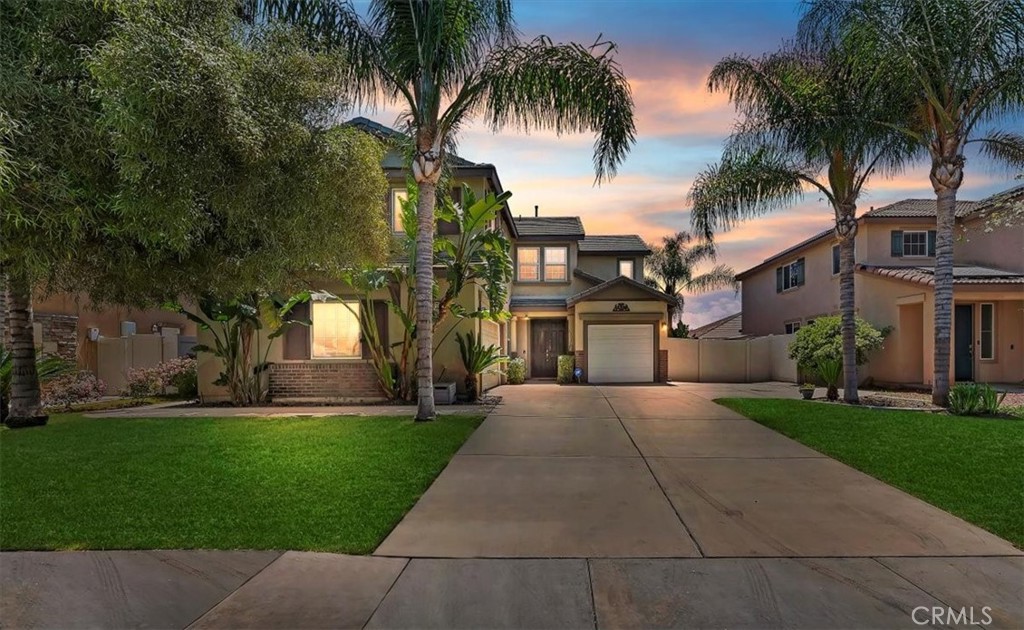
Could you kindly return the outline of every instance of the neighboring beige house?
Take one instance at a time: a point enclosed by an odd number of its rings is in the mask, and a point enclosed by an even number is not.
[[[501,213],[498,226],[511,241],[515,272],[508,309],[513,317],[503,322],[447,319],[439,328],[438,338],[455,322],[455,329],[441,342],[434,356],[434,379],[455,383],[462,392],[465,373],[459,356],[455,333],[476,332],[485,344],[498,345],[506,355],[525,357],[529,378],[555,378],[558,354],[575,354],[585,378],[593,382],[650,382],[667,380],[667,354],[663,349],[668,298],[641,283],[644,257],[651,252],[638,236],[587,236],[578,217],[546,217],[514,218],[506,206]],[[354,309],[360,308],[357,300],[341,281],[330,281],[317,288],[342,300],[315,300],[298,308],[297,316],[309,316],[311,327],[292,326],[274,345],[268,358],[270,395],[276,401],[373,400],[382,397]],[[471,162],[456,156],[451,163],[452,198],[458,202],[463,184],[477,195],[504,192],[494,165]],[[407,172],[401,154],[391,150],[382,164],[390,185],[386,208],[393,230],[400,230],[400,200],[405,196]],[[374,307],[377,324],[385,343],[402,338],[402,323],[383,303],[389,296],[382,290]],[[221,368],[211,355],[199,355],[200,392],[206,400],[226,399],[226,391],[211,385]],[[399,133],[362,117],[349,122],[387,142]],[[481,286],[466,288],[458,302],[470,312],[487,303]],[[501,383],[499,374],[488,374],[482,379],[485,390]],[[438,236],[454,235],[458,227],[442,223],[438,227]]]
[[[688,337],[694,339],[744,339],[750,336],[743,332],[743,326],[742,311],[728,316],[689,331]]]
[[[883,349],[874,355],[862,373],[881,383],[931,384],[933,355],[935,201],[910,199],[870,210],[860,218],[855,251],[856,270],[856,314],[877,327],[893,327]],[[1024,228],[1014,227],[985,232],[985,214],[1003,203],[1019,202],[1024,196],[1022,185],[980,201],[958,201],[956,216],[958,238],[954,247],[954,326],[952,343],[951,378],[957,381],[1012,383],[1024,382]],[[839,257],[834,232],[830,229],[779,253],[736,276],[742,283],[743,333],[756,336],[791,333],[818,317],[839,313]]]

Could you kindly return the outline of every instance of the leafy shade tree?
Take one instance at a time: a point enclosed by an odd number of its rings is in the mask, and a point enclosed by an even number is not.
[[[800,327],[789,347],[789,357],[795,360],[801,372],[813,372],[830,381],[822,372],[836,364],[841,365],[845,357],[845,344],[840,331],[844,324],[841,317],[833,316],[825,316],[815,319],[813,323]],[[885,338],[891,331],[890,327],[879,330],[861,318],[855,318],[856,330],[855,361],[857,365],[863,365],[868,361],[870,354],[882,347]],[[828,383],[829,391],[829,399],[834,399],[834,384]]]
[[[527,130],[549,129],[559,133],[594,131],[599,135],[594,147],[594,164],[598,183],[612,176],[634,142],[633,104],[628,84],[614,56],[615,44],[598,41],[592,45],[556,44],[544,36],[527,42],[520,39],[513,23],[511,0],[438,0],[427,2],[372,0],[364,21],[345,0],[247,0],[246,14],[302,23],[322,45],[343,50],[348,63],[345,68],[360,103],[373,105],[380,99],[401,104],[406,125],[413,140],[412,170],[419,192],[416,283],[418,346],[417,373],[418,406],[417,421],[434,419],[432,349],[433,273],[431,266],[436,189],[460,127],[479,115],[496,131],[510,127]]]
[[[757,58],[738,56],[726,58],[715,66],[708,79],[709,90],[727,92],[741,115],[735,133],[727,140],[722,161],[699,174],[690,192],[693,226],[710,240],[715,230],[732,228],[736,223],[775,210],[785,209],[809,193],[820,194],[827,200],[834,217],[836,237],[840,245],[840,307],[842,318],[844,401],[855,404],[859,401],[855,347],[854,246],[857,229],[857,201],[870,177],[898,172],[913,152],[913,146],[886,121],[899,105],[857,72],[836,49],[789,48]]]
[[[31,327],[31,297],[34,289],[86,291],[94,301],[141,305],[206,295],[226,300],[253,293],[266,293],[300,284],[304,275],[384,258],[391,237],[382,211],[387,182],[379,166],[384,151],[376,140],[355,130],[335,126],[335,110],[344,99],[344,63],[337,53],[310,52],[302,32],[277,25],[244,28],[232,4],[186,0],[174,3],[90,2],[60,3],[14,0],[0,3],[0,170],[0,269],[9,276],[13,344],[12,419],[41,418]]]
[[[809,41],[839,40],[857,65],[873,77],[873,83],[885,91],[902,93],[910,102],[897,129],[928,152],[931,159],[930,180],[937,197],[937,230],[935,254],[934,367],[932,396],[934,404],[945,405],[949,394],[953,289],[953,252],[956,196],[964,178],[965,146],[976,142],[987,157],[1013,165],[1024,165],[1024,137],[1009,124],[1024,108],[1024,4],[1019,0],[813,0],[800,24],[801,37]]]
[[[674,332],[681,323],[684,306],[684,293],[698,293],[725,288],[739,289],[734,270],[730,267],[718,264],[702,274],[696,274],[696,268],[705,263],[717,261],[717,250],[715,244],[710,240],[682,231],[672,235],[663,237],[662,244],[649,246],[652,251],[646,262],[645,282],[676,301],[669,304],[669,321]]]

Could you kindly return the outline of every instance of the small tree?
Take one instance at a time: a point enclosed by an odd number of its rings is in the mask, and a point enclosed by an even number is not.
[[[842,365],[844,356],[843,349],[842,320],[841,316],[828,316],[818,318],[814,322],[800,328],[789,346],[789,357],[795,360],[799,369],[803,372],[818,372],[820,366],[837,362]],[[870,354],[881,347],[890,329],[877,329],[866,321],[856,317],[855,354],[857,366],[867,363]]]
[[[503,356],[499,347],[492,345],[484,346],[474,332],[470,331],[464,336],[460,333],[456,333],[456,337],[462,362],[467,373],[465,379],[466,392],[468,402],[475,402],[479,397],[478,377],[494,366],[498,365],[508,358]]]
[[[310,299],[310,294],[305,292],[286,299],[277,295],[265,295],[253,294],[237,299],[226,301],[207,299],[200,300],[198,313],[182,308],[178,309],[203,330],[207,330],[212,334],[214,346],[199,344],[194,347],[194,351],[210,353],[222,361],[223,368],[214,385],[227,387],[232,403],[236,405],[250,405],[265,402],[268,392],[266,372],[269,366],[268,357],[274,341],[293,325],[309,326],[309,321],[294,318],[291,313],[294,306]],[[265,327],[270,330],[265,344],[260,336]]]

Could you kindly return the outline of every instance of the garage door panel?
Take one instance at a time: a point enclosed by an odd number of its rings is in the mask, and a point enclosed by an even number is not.
[[[593,324],[587,327],[588,380],[593,383],[624,382],[654,382],[654,337],[655,327],[649,324]]]

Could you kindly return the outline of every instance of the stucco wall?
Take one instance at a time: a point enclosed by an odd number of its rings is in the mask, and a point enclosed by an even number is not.
[[[988,233],[984,231],[984,218],[975,218],[963,223],[957,234],[957,238],[954,242],[954,262],[958,264],[976,264],[1016,272],[1024,272],[1024,230],[1019,226],[1011,228],[1001,228]]]
[[[597,276],[605,280],[609,280],[618,276],[618,263],[620,259],[628,259],[633,261],[634,273],[631,279],[643,281],[643,256],[625,256],[584,254],[579,256],[579,269]]]

